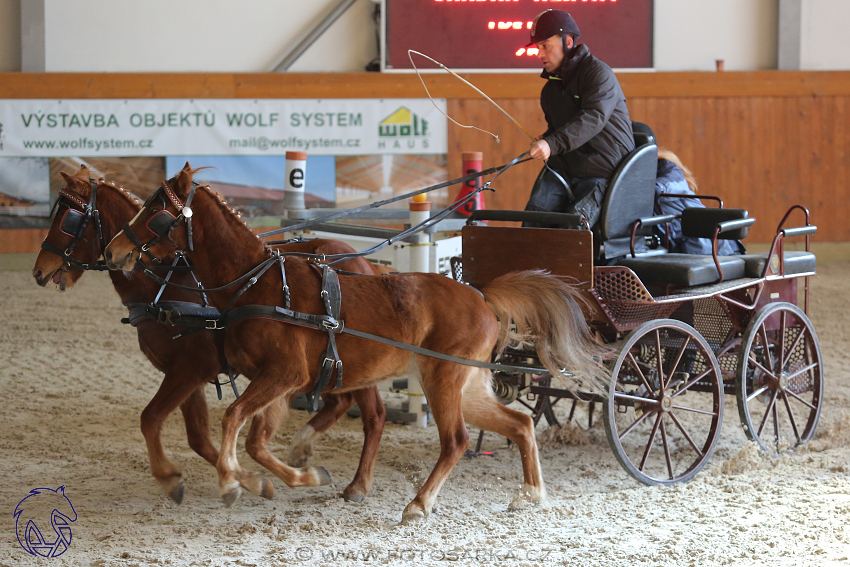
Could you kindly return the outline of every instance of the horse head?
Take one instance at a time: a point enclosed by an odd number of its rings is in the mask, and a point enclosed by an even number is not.
[[[71,288],[82,275],[82,270],[71,270],[72,264],[94,264],[100,256],[102,251],[97,232],[97,222],[92,218],[93,212],[88,210],[91,203],[92,191],[92,183],[89,169],[83,164],[73,176],[61,171],[67,185],[60,192],[54,207],[56,212],[33,269],[32,274],[38,284],[43,287],[52,282],[61,291]]]
[[[145,203],[139,212],[111,241],[104,252],[104,258],[109,269],[133,270],[137,260],[144,261],[144,257],[153,262],[158,262],[179,250],[192,249],[191,230],[191,219],[192,215],[191,202],[195,188],[192,179],[195,172],[187,162],[185,166],[176,176],[164,181],[162,185]],[[184,222],[187,226],[187,230],[174,230]]]

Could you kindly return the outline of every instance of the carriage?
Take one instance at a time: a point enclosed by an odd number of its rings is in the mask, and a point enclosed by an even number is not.
[[[596,406],[602,407],[606,436],[617,459],[630,475],[646,484],[669,484],[689,480],[706,464],[717,443],[723,419],[725,395],[735,396],[740,421],[747,437],[766,451],[783,451],[807,442],[813,435],[823,403],[823,364],[816,334],[808,317],[809,277],[815,274],[816,258],[810,251],[810,236],[816,232],[805,207],[793,205],[780,222],[768,252],[735,256],[718,256],[718,239],[742,239],[755,221],[746,210],[725,208],[719,197],[697,197],[716,202],[716,207],[686,208],[680,217],[684,236],[712,239],[712,256],[669,253],[657,229],[676,218],[672,215],[654,215],[657,147],[653,136],[635,127],[636,149],[622,161],[611,180],[598,224],[591,231],[579,216],[565,214],[490,210],[474,212],[462,232],[462,257],[453,259],[453,277],[479,289],[499,275],[519,270],[542,269],[574,279],[586,299],[585,315],[600,340],[611,347],[611,356],[603,362],[612,375],[607,395],[559,388],[548,374],[499,371],[494,374],[494,389],[505,404],[518,400],[532,411],[535,423],[543,417],[551,424],[559,423],[552,407],[564,399],[573,400],[568,419],[572,419],[578,402],[587,402],[591,426]],[[500,355],[501,362],[539,368],[534,351],[518,349]],[[531,228],[480,223],[485,220],[542,223],[557,228]],[[797,307],[798,295],[803,295],[803,308]],[[675,195],[662,195],[658,198],[681,198]],[[802,222],[791,227],[792,217]],[[785,243],[796,236],[798,243]]]
[[[217,464],[221,497],[230,506],[243,489],[268,497],[268,480],[243,470],[236,459],[236,435],[245,422],[279,399],[302,393],[353,392],[411,372],[419,376],[440,433],[441,452],[433,471],[402,515],[404,523],[427,518],[444,481],[469,443],[465,422],[506,436],[520,447],[524,487],[510,507],[517,510],[546,499],[530,417],[498,403],[493,390],[507,403],[526,393],[538,397],[534,418],[554,419],[553,405],[563,398],[603,405],[606,434],[618,460],[632,476],[647,484],[670,484],[691,479],[709,460],[719,437],[726,394],[735,394],[745,433],[763,448],[781,451],[811,439],[823,404],[823,371],[817,337],[804,311],[796,306],[799,278],[804,278],[804,308],[808,303],[808,277],[815,273],[815,257],[809,250],[809,237],[816,231],[803,207],[795,205],[784,215],[768,253],[719,257],[717,240],[742,238],[754,221],[745,210],[718,207],[685,209],[681,216],[683,235],[712,239],[714,254],[702,256],[669,253],[651,228],[673,221],[673,215],[653,216],[657,146],[651,137],[636,132],[637,148],[623,161],[610,182],[600,221],[592,231],[581,217],[564,214],[478,211],[462,231],[463,256],[456,266],[459,277],[478,292],[436,274],[402,274],[374,277],[333,272],[325,261],[350,259],[348,254],[330,256],[270,250],[209,187],[193,184],[190,164],[163,185],[102,252],[109,269],[131,269],[143,255],[156,262],[171,256],[188,259],[221,316],[202,315],[204,328],[225,330],[224,352],[229,365],[252,381],[224,414],[221,452]],[[290,466],[261,450],[253,456],[290,486],[328,484],[331,478],[323,468]],[[483,219],[556,223],[565,228],[518,228],[475,225]],[[533,337],[536,350],[502,348],[506,338]],[[786,250],[786,238],[805,237],[805,251]],[[786,226],[794,212],[804,216],[804,225]],[[510,333],[510,321],[517,322],[518,335]],[[498,352],[497,367],[487,360]],[[198,285],[176,287],[198,292]],[[489,371],[495,368],[495,389]]]

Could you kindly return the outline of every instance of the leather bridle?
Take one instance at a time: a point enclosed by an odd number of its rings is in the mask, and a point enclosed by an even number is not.
[[[103,270],[107,269],[103,263],[99,261],[94,264],[87,263],[72,255],[74,250],[83,238],[83,234],[91,220],[94,219],[98,239],[102,252],[107,245],[104,241],[102,228],[98,210],[96,205],[97,193],[97,183],[94,179],[88,178],[91,185],[91,196],[89,202],[87,203],[74,194],[61,190],[53,208],[57,215],[61,213],[61,208],[60,204],[64,198],[68,202],[60,224],[61,232],[73,238],[64,251],[45,240],[41,243],[41,248],[63,258],[63,270]],[[79,206],[81,210],[72,207],[71,204]]]
[[[167,237],[172,243],[171,232],[184,220],[187,224],[189,250],[193,251],[192,225],[191,220],[193,212],[190,206],[198,183],[193,183],[188,195],[186,203],[184,205],[171,188],[167,180],[163,184],[143,205],[143,211],[159,197],[163,202],[163,208],[148,219],[146,226],[155,237],[144,243],[132,230],[128,223],[123,224],[123,231],[131,242],[139,249],[140,253],[148,256],[150,260],[155,262],[159,261],[149,250]],[[165,208],[167,198],[175,206],[179,214],[175,216]]]

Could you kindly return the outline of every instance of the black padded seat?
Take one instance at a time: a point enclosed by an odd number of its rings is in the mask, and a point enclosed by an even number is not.
[[[630,268],[643,283],[670,284],[681,287],[692,287],[716,282],[719,278],[715,264],[712,256],[683,254],[674,253],[654,256],[642,256],[634,258],[628,256],[617,261],[617,265]],[[725,281],[744,277],[745,271],[745,263],[740,256],[718,256]]]
[[[813,272],[816,271],[816,256],[810,252],[802,251],[785,251],[784,256],[785,275],[789,275]],[[739,256],[745,262],[745,275],[748,277],[762,277],[768,260],[768,253],[750,254]],[[779,270],[778,255],[777,261],[772,264],[770,272],[766,275],[779,275]]]

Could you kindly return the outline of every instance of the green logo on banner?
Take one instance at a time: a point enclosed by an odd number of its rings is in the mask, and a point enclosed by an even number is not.
[[[402,137],[406,138],[424,136],[429,135],[428,126],[428,121],[421,118],[405,107],[401,107],[394,112],[379,123],[379,137]]]

